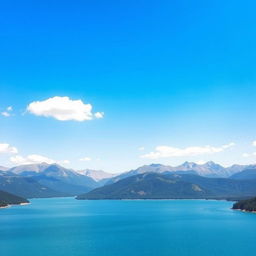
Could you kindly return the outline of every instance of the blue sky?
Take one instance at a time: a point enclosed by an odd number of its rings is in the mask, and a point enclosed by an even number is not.
[[[125,171],[143,164],[158,163],[176,165],[186,161],[202,161],[213,160],[225,165],[236,163],[254,163],[256,159],[254,141],[256,137],[255,131],[256,121],[255,111],[256,79],[255,61],[256,57],[255,12],[255,1],[223,1],[104,1],[9,1],[2,2],[0,13],[0,113],[0,145],[0,165],[10,166],[36,160],[40,155],[64,164],[68,167],[102,169],[114,172]],[[92,104],[92,114],[104,112],[103,118],[82,121],[70,120],[65,121],[57,120],[54,116],[44,117],[45,110],[41,110],[41,115],[36,115],[27,109],[30,103],[40,101],[47,107],[47,100],[56,96],[68,97],[71,103],[79,99],[84,104]],[[7,111],[8,106],[12,106],[12,110]]]

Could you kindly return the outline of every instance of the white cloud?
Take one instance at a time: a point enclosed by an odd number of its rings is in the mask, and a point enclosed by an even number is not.
[[[10,145],[6,143],[0,143],[0,153],[11,153],[15,154],[19,152],[18,151],[17,148]]]
[[[35,154],[32,154],[25,157],[18,155],[11,157],[10,156],[10,160],[13,164],[18,165],[34,164],[45,163],[51,164],[55,163],[62,164],[67,164],[71,163],[67,160],[59,161],[54,160],[44,156]]]
[[[57,96],[50,98],[43,101],[36,101],[29,104],[27,108],[29,112],[38,116],[51,117],[61,121],[66,121],[70,120],[81,121],[92,120],[94,117],[99,118],[103,118],[103,112],[98,112],[94,114],[92,112],[92,105],[83,103],[82,100],[73,100],[68,97],[62,97]]]
[[[35,154],[32,154],[25,157],[18,155],[11,157],[10,156],[10,161],[15,164],[19,165],[28,164],[35,164],[44,162],[50,164],[57,162],[53,160],[44,156],[39,155]]]
[[[11,113],[9,113],[13,110],[12,106],[8,106],[10,107],[7,107],[5,111],[1,112],[1,115],[6,117],[10,117],[11,115]]]
[[[252,144],[254,146],[256,146],[256,141],[253,141]]]
[[[104,112],[97,112],[93,115],[95,115],[95,117],[99,119],[104,117]]]
[[[139,147],[138,150],[140,151],[144,151],[145,149],[145,147],[141,146],[143,147]]]
[[[190,156],[194,156],[208,154],[212,154],[221,152],[235,145],[234,143],[228,143],[230,144],[223,145],[219,147],[207,146],[196,146],[184,148],[184,149],[167,146],[157,146],[154,151],[147,154],[142,155],[141,157],[144,158],[155,159],[162,158],[179,157]]]
[[[84,157],[79,159],[81,161],[91,161],[91,158],[89,157]]]
[[[196,161],[196,164],[201,165],[205,164],[207,161],[203,160],[198,160],[200,161]]]
[[[11,116],[9,115],[11,114],[5,111],[0,113],[2,114],[0,115],[7,117]]]
[[[70,164],[70,161],[68,160],[64,160],[59,162],[61,165],[61,163],[64,164]]]

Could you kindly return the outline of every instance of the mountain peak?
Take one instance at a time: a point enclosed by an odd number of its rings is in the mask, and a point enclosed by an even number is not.
[[[153,163],[148,166],[153,167],[155,168],[163,166],[164,165],[160,164]]]
[[[214,171],[223,170],[225,169],[225,168],[219,164],[216,163],[212,161],[209,161],[207,162],[202,166],[210,168]]]
[[[209,161],[204,164],[202,165],[207,166],[222,166],[212,161]]]
[[[8,171],[12,172],[16,174],[20,174],[24,172],[32,172],[39,173],[43,171],[50,166],[48,163],[42,163],[38,164],[30,164],[17,166],[9,169]]]
[[[185,161],[181,166],[188,168],[192,168],[197,166],[197,164],[193,162],[191,162]]]

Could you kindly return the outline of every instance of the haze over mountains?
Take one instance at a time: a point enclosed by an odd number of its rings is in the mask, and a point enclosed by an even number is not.
[[[145,165],[133,170],[123,173],[114,175],[100,170],[94,170],[88,169],[76,171],[72,169],[65,168],[57,164],[49,164],[45,163],[17,166],[9,169],[4,167],[0,167],[0,190],[15,194],[15,195],[27,198],[46,197],[72,196],[83,195],[83,198],[88,198],[85,193],[98,199],[100,194],[104,198],[125,198],[124,194],[130,198],[150,198],[148,197],[157,198],[163,197],[170,198],[186,198],[216,197],[247,196],[254,193],[256,177],[256,165],[236,165],[226,168],[213,162],[208,162],[204,164],[198,164],[191,162],[186,162],[181,165],[175,167],[158,164]],[[143,177],[143,182],[136,182],[137,177]],[[138,191],[143,191],[136,196],[130,191]],[[215,187],[218,187],[223,192],[217,191]],[[148,176],[143,176],[143,174],[151,174]]]
[[[9,168],[2,166],[0,166],[0,171],[7,171]]]
[[[111,178],[117,175],[114,174],[105,172],[101,170],[94,170],[90,169],[86,169],[84,170],[78,170],[77,172],[80,174],[84,175],[93,179],[96,181],[99,181],[105,179]]]
[[[226,168],[222,166],[211,161],[204,164],[198,164],[191,162],[185,162],[181,165],[175,167],[158,164],[145,165],[138,168],[137,169],[126,172],[114,177],[107,182],[107,184],[110,184],[127,177],[148,172],[162,173],[167,172],[176,172],[186,174],[184,173],[191,174],[196,174],[205,177],[218,177],[227,178],[231,176],[233,174],[241,171],[250,167],[251,169],[256,168],[256,165],[233,165],[229,167]]]

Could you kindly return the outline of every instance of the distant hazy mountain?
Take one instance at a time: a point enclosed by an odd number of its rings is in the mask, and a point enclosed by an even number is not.
[[[184,171],[193,170],[197,172],[197,174],[206,177],[228,177],[229,175],[229,174],[224,167],[211,161],[208,162],[204,164],[198,164],[191,162],[186,162],[179,166],[175,167],[175,171]]]
[[[243,180],[248,180],[255,179],[256,181],[256,169],[246,169],[242,171],[234,174],[229,178]]]
[[[28,203],[29,201],[26,199],[12,194],[7,192],[3,191],[0,190],[0,207],[5,207],[9,205],[20,204],[24,203]]]
[[[140,174],[153,172],[156,173],[172,172],[175,171],[175,168],[170,166],[167,166],[159,164],[153,164],[149,165],[145,165],[138,168],[134,170],[129,171],[113,177],[108,180],[106,184],[112,184],[116,182],[125,178]]]
[[[128,171],[130,172],[123,173],[110,179],[106,184],[111,184],[120,180],[134,175],[151,172],[158,173],[170,172],[173,173],[183,173],[181,172],[192,173],[197,174],[204,177],[221,177],[225,178],[228,177],[237,171],[239,171],[243,168],[240,166],[234,166],[229,168],[225,168],[222,166],[211,161],[204,164],[198,164],[191,162],[186,162],[181,165],[175,167],[158,164],[145,165],[134,170]],[[245,165],[244,168],[246,167]]]
[[[2,173],[2,175],[0,175],[0,190],[2,190],[22,197],[27,198],[38,198],[64,196],[66,195],[55,190],[49,188],[39,183],[35,180],[31,178],[27,177],[22,177],[14,174],[8,173]]]
[[[226,168],[220,165],[213,162],[214,161],[210,161],[203,164],[198,164],[191,162],[186,162],[179,166],[175,167],[174,168],[175,171],[180,170],[185,171],[192,170],[196,171],[198,175],[205,177],[221,177],[225,178],[229,177],[233,174],[242,170],[248,167],[247,165],[235,165]]]
[[[40,164],[36,164],[22,165],[11,168],[8,171],[13,173],[16,174],[24,176],[29,176],[41,173],[47,168],[51,165],[46,163],[42,163]]]
[[[7,171],[9,168],[2,166],[0,166],[0,171]]]
[[[183,175],[173,174],[167,174],[153,173],[152,172],[132,176],[121,180],[113,184],[98,188],[95,189],[85,194],[78,196],[77,199],[164,199],[187,198],[227,198],[251,196],[256,194],[256,181],[243,181],[224,178],[208,178],[197,175],[191,175],[187,174]]]
[[[256,165],[240,165],[234,164],[236,165],[233,165],[229,167],[226,168],[226,169],[230,174],[230,176],[234,174],[235,173],[237,173],[249,168],[251,169],[256,168]]]
[[[89,177],[76,172],[75,170],[65,168],[57,164],[47,164],[43,163],[41,164],[25,165],[12,168],[7,171],[20,175],[24,177],[28,177],[32,178],[39,183],[45,186],[54,190],[62,193],[66,195],[75,195],[86,192],[99,186],[96,181]]]
[[[86,170],[81,170],[77,171],[78,173],[86,176],[91,178],[96,181],[99,181],[105,179],[111,178],[116,175],[114,174],[105,172],[101,170],[96,170],[88,169],[84,169]]]

